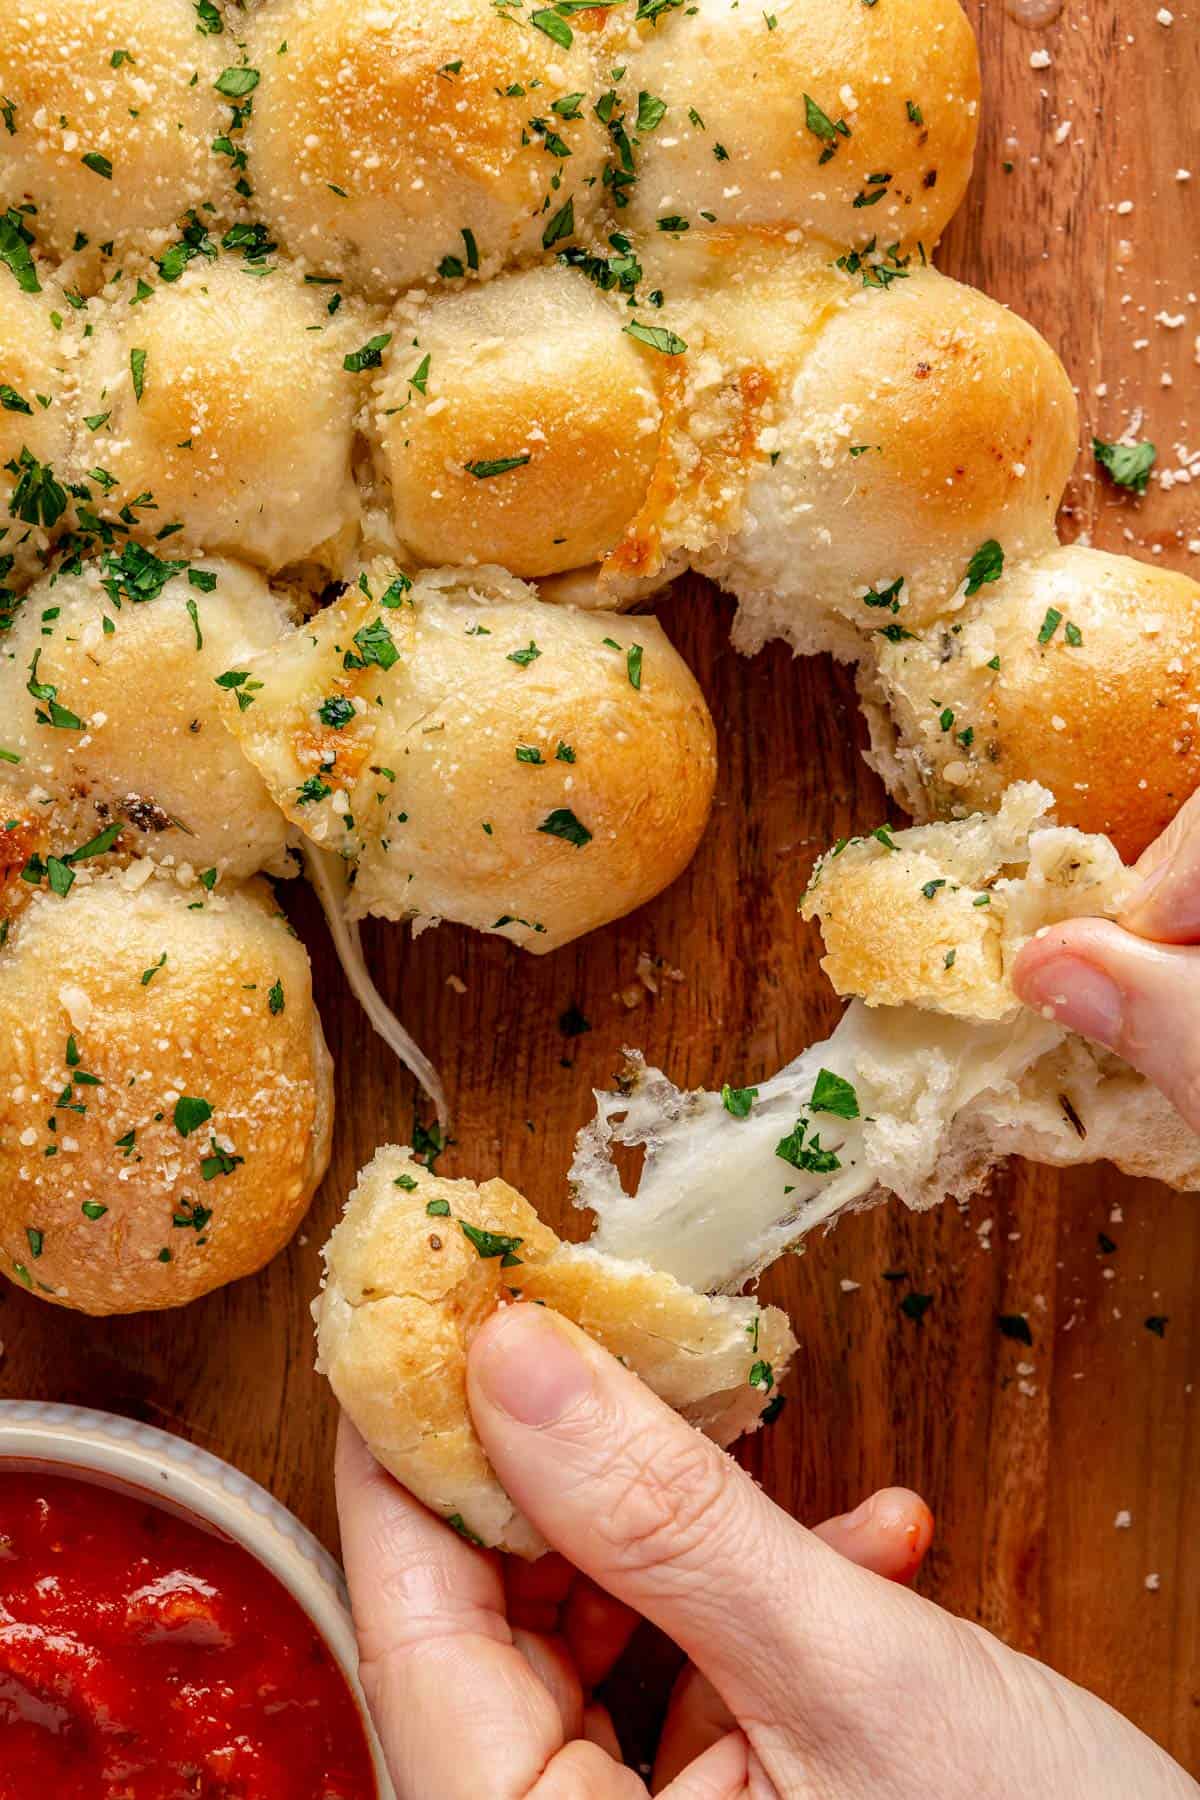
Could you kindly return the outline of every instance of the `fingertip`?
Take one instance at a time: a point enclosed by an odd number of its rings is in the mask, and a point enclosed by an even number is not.
[[[850,1514],[841,1515],[814,1527],[814,1534],[848,1561],[892,1581],[905,1583],[914,1579],[932,1542],[934,1522],[930,1507],[912,1490],[896,1487],[878,1491]]]
[[[1022,948],[1014,964],[1012,981],[1019,1000],[1045,1018],[1115,1049],[1121,1040],[1125,1009],[1124,991],[1113,971],[1114,947],[1119,953],[1121,930],[1105,920],[1075,920],[1043,930]],[[1110,934],[1117,934],[1115,947]]]

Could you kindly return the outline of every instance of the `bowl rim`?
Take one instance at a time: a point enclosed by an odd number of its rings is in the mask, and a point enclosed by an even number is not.
[[[297,1602],[329,1648],[356,1702],[371,1755],[379,1800],[396,1800],[387,1767],[359,1679],[357,1645],[344,1576],[338,1564],[300,1520],[257,1482],[214,1453],[152,1425],[101,1410],[54,1402],[0,1400],[0,1465],[25,1462],[113,1480],[137,1488],[155,1502],[175,1506],[232,1539],[272,1573]]]

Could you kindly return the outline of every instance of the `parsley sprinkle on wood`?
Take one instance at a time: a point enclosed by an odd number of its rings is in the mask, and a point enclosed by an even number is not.
[[[1147,440],[1131,445],[1107,442],[1093,437],[1092,446],[1095,459],[1108,475],[1113,484],[1141,496],[1147,492],[1150,475],[1157,458],[1156,446]]]

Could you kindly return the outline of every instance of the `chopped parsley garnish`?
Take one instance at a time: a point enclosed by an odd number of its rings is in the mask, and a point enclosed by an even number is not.
[[[543,654],[532,639],[527,648],[509,653],[505,659],[521,667],[526,667]]]
[[[486,1259],[497,1257],[501,1258],[501,1267],[512,1266],[521,1261],[515,1254],[524,1241],[521,1236],[508,1236],[483,1229],[459,1220],[461,1230],[474,1247],[481,1258]]]
[[[688,348],[686,341],[665,327],[646,325],[635,319],[623,328],[624,332],[644,344],[664,354],[672,356],[683,354]]]
[[[49,529],[53,527],[66,510],[68,499],[66,490],[56,479],[50,465],[40,463],[27,448],[23,447],[18,456],[5,465],[5,469],[16,477],[8,503],[11,513],[25,523]]]
[[[279,1016],[285,1011],[285,995],[281,981],[277,979],[272,985],[268,992],[268,1008],[271,1016]]]
[[[111,181],[112,177],[112,162],[100,152],[87,152],[80,159],[84,166],[102,178]]]
[[[25,224],[22,213],[17,208],[11,208],[0,217],[0,259],[10,270],[22,291],[36,293],[42,291],[29,247],[35,240]]]
[[[130,354],[130,365],[133,389],[136,401],[140,401],[144,391],[146,365],[148,353],[145,348],[132,348]]]
[[[627,654],[627,673],[630,684],[636,691],[641,689],[642,680],[643,647],[639,644],[635,644],[629,647]]]
[[[728,1084],[723,1084],[721,1090],[721,1099],[724,1109],[735,1118],[748,1118],[759,1092],[757,1087],[738,1088],[732,1087]]]
[[[232,1175],[236,1167],[244,1164],[244,1158],[231,1152],[224,1151],[218,1144],[215,1138],[210,1138],[210,1154],[201,1160],[201,1177],[207,1182],[222,1176]],[[211,1213],[196,1207],[183,1222],[198,1230],[203,1229],[211,1217]],[[181,1222],[176,1218],[176,1225]]]
[[[756,1388],[760,1388],[765,1392],[769,1393],[775,1384],[775,1380],[772,1365],[764,1360],[758,1360],[753,1363],[749,1375],[749,1386]]]
[[[1003,573],[1005,554],[999,542],[993,539],[987,541],[974,553],[968,565],[966,580],[966,597],[972,597],[980,591],[985,584],[997,582]]]
[[[179,1134],[185,1138],[212,1118],[213,1110],[209,1102],[204,1098],[183,1095],[176,1101],[173,1113],[173,1123]]]
[[[820,1174],[833,1173],[842,1166],[835,1152],[822,1147],[817,1132],[808,1140],[811,1121],[803,1115],[797,1119],[792,1131],[778,1142],[775,1155],[800,1171]]]
[[[575,227],[573,197],[569,197],[564,205],[551,217],[543,231],[542,242],[545,249],[551,249],[556,244],[574,235]]]
[[[804,92],[805,120],[807,128],[824,146],[818,159],[819,165],[828,162],[836,152],[841,138],[849,138],[852,132],[844,119],[832,120],[811,96]]]
[[[1063,617],[1062,612],[1053,607],[1048,607],[1037,635],[1037,642],[1041,645],[1047,644],[1053,637]]]
[[[214,84],[216,91],[231,99],[241,99],[253,92],[260,82],[260,72],[256,69],[246,66],[226,68]]]
[[[346,667],[375,665],[385,670],[390,669],[399,659],[399,653],[384,620],[380,617],[357,631],[354,635],[354,642],[357,647],[361,661],[351,661],[349,651],[343,660]]]
[[[352,702],[344,696],[336,695],[323,700],[318,710],[318,715],[323,724],[332,729],[340,730],[355,717],[355,709]]]
[[[223,23],[220,14],[212,0],[194,0],[197,17],[197,31],[204,35],[220,35],[223,30]]]
[[[527,465],[531,460],[531,453],[523,453],[515,456],[469,462],[463,465],[466,472],[480,481],[505,474],[517,468]]]
[[[317,803],[329,797],[333,789],[317,775],[311,775],[297,788],[296,804],[302,806]]]
[[[35,716],[38,723],[61,729],[80,731],[85,730],[85,722],[57,701],[57,686],[37,680],[37,670],[41,652],[40,648],[35,654],[31,662],[27,690],[34,699],[43,702],[46,710],[35,710]]]
[[[593,834],[579,820],[570,808],[559,808],[552,811],[537,829],[539,833],[557,837],[580,849],[592,840]]]
[[[564,49],[569,49],[573,42],[573,32],[567,21],[551,8],[542,8],[531,15],[530,23]]]
[[[17,391],[7,384],[0,383],[0,408],[6,411],[28,415],[32,416],[32,407]]]
[[[817,1075],[810,1103],[812,1111],[824,1112],[847,1120],[859,1118],[860,1110],[856,1090],[852,1084],[832,1071],[822,1068]]]
[[[519,743],[515,753],[517,761],[529,765],[543,765],[544,761],[540,748]]]
[[[388,332],[375,335],[358,350],[345,356],[343,360],[344,371],[355,373],[381,366],[383,351],[391,341],[392,333]]]

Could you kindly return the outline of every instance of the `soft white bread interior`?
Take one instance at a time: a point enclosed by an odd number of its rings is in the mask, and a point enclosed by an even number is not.
[[[698,1288],[737,1287],[816,1226],[891,1192],[918,1209],[977,1190],[998,1158],[1013,1151],[1062,1165],[1108,1158],[1127,1170],[1186,1188],[1200,1187],[1200,1141],[1158,1091],[1124,1064],[1018,1004],[1009,976],[1016,951],[1037,929],[1080,913],[1114,913],[1129,889],[1130,876],[1107,841],[1047,824],[1050,795],[1029,786],[1012,789],[998,815],[858,839],[824,858],[803,905],[807,916],[820,918],[830,950],[825,965],[840,992],[857,995],[833,1035],[756,1088],[685,1093],[635,1057],[619,1092],[598,1096],[598,1117],[581,1135],[572,1173],[578,1201],[596,1213],[595,1247],[610,1255],[643,1259]],[[611,1158],[612,1144],[645,1146],[644,1168],[634,1193],[626,1192]]]
[[[500,1486],[473,1428],[466,1397],[466,1356],[472,1337],[498,1305],[544,1303],[571,1319],[645,1379],[653,1390],[722,1446],[759,1425],[796,1346],[784,1315],[751,1299],[709,1298],[648,1266],[612,1260],[589,1247],[561,1243],[518,1192],[499,1179],[480,1184],[438,1178],[401,1149],[385,1146],[364,1169],[325,1251],[326,1279],[314,1304],[320,1367],[377,1458],[417,1496],[477,1541],[533,1558],[546,1547]]]
[[[291,1236],[327,1166],[332,1115],[332,1069],[313,1002],[308,958],[264,883],[188,890],[143,859],[123,869],[81,864],[65,896],[41,886],[16,910],[0,953],[0,1267],[6,1275],[58,1305],[98,1314],[174,1307],[265,1264]]]
[[[421,922],[455,919],[543,953],[634,908],[675,878],[690,859],[707,818],[716,770],[711,719],[694,678],[655,622],[552,606],[500,569],[431,571],[411,582],[391,564],[374,563],[339,601],[264,654],[248,658],[254,702],[241,710],[229,696],[227,721],[281,809],[316,845],[340,852],[354,867],[353,912]]]

